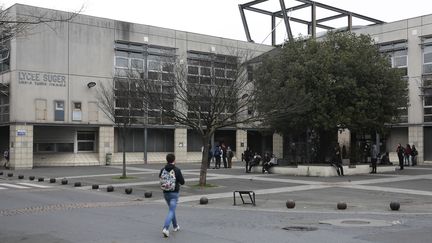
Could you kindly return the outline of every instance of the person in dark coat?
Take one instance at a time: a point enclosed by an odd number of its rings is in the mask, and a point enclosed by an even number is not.
[[[252,159],[249,163],[249,167],[248,171],[251,172],[251,168],[254,166],[256,166],[260,164],[262,158],[261,157],[258,153],[255,153]]]
[[[216,146],[214,151],[215,165],[214,169],[219,169],[221,165],[222,151],[220,147],[218,146]]]
[[[369,173],[376,173],[377,168],[378,154],[377,146],[374,143],[371,148],[371,157],[372,171]]]
[[[411,156],[412,164],[413,166],[417,165],[417,158],[418,152],[414,144],[413,144],[411,148]]]
[[[399,162],[400,170],[403,170],[404,168],[404,150],[405,150],[399,142],[397,149],[396,150],[398,156]]]
[[[165,238],[169,236],[169,228],[171,223],[172,223],[174,231],[178,231],[180,228],[178,224],[175,212],[179,196],[180,186],[185,184],[185,181],[180,169],[175,166],[175,154],[169,154],[166,156],[167,164],[160,170],[159,177],[160,179],[164,169],[168,172],[174,170],[175,178],[175,189],[172,191],[163,191],[164,197],[169,209],[168,215],[167,215],[164,223],[162,232]]]
[[[222,159],[224,167],[225,168],[227,168],[228,167],[227,162],[227,149],[224,143],[221,145],[222,155]]]
[[[246,167],[246,173],[249,173],[249,164],[251,161],[253,156],[252,152],[249,147],[247,147],[243,154],[244,160],[246,164],[245,169]]]
[[[334,150],[332,162],[333,165],[336,169],[337,174],[340,176],[344,176],[343,165],[342,167],[341,151],[338,143],[336,146],[335,144]]]

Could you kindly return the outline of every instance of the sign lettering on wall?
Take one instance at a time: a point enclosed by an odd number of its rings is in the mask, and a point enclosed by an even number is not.
[[[18,130],[16,132],[17,137],[18,136],[26,136],[26,130],[22,129]]]
[[[23,71],[19,71],[18,74],[18,83],[22,85],[47,86],[45,87],[66,87],[66,76],[64,75],[55,74],[49,73],[29,72]]]

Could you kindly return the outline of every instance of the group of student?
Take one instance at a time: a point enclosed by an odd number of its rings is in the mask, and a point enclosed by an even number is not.
[[[208,156],[208,168],[210,168],[212,160],[215,164],[216,165],[212,168],[214,169],[219,169],[221,166],[221,162],[223,162],[224,168],[231,168],[232,166],[232,159],[234,156],[234,154],[230,146],[226,146],[223,142],[220,146],[218,145],[213,149],[209,149]]]
[[[245,161],[246,164],[245,169],[246,169],[246,173],[250,173],[253,166],[256,166],[262,164],[262,173],[266,172],[270,173],[270,168],[275,165],[277,164],[277,160],[273,153],[271,156],[270,153],[265,153],[263,158],[258,153],[254,153],[248,146],[242,155],[242,161]]]
[[[417,165],[417,158],[418,152],[415,146],[416,145],[409,146],[411,145],[407,144],[406,147],[404,147],[399,143],[396,150],[398,156],[400,169],[403,170],[404,166],[413,166]]]

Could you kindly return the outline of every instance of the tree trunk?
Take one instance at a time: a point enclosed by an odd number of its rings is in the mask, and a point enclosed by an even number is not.
[[[203,148],[202,154],[202,158],[200,172],[199,185],[201,186],[205,186],[206,184],[206,179],[208,166],[208,162],[209,146],[208,147],[209,136],[204,136],[202,140]]]
[[[126,138],[126,136],[125,132],[126,134],[125,128],[123,128],[122,135],[122,139],[123,155],[123,160],[122,177],[125,178],[126,178],[126,140],[125,142]]]

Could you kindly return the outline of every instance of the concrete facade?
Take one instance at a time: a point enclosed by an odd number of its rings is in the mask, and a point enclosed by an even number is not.
[[[102,85],[112,87],[113,79],[116,75],[116,54],[115,43],[120,42],[175,49],[175,55],[184,60],[190,51],[228,55],[234,50],[238,52],[252,52],[255,57],[270,50],[274,47],[187,32],[83,15],[78,15],[69,22],[60,22],[38,25],[30,29],[26,35],[15,38],[10,45],[10,69],[0,74],[0,82],[9,86],[9,121],[1,124],[0,126],[9,127],[10,135],[0,139],[9,140],[9,147],[0,148],[1,151],[9,149],[12,168],[31,168],[35,166],[64,166],[105,165],[108,152],[112,154],[112,164],[122,164],[122,154],[119,136],[112,122],[98,106],[98,88]],[[188,151],[188,130],[182,127],[158,125],[148,127],[148,142],[147,161],[144,161],[144,154],[141,150],[144,127],[138,127],[133,133],[126,156],[128,164],[155,163],[164,163],[167,152],[175,153],[178,161],[191,162],[201,161],[201,154],[197,149]],[[24,16],[34,13],[54,14],[60,16],[69,16],[69,13],[17,4],[8,9],[13,14]],[[246,131],[238,130],[239,137],[233,138],[232,141],[247,140]],[[237,155],[243,151],[241,144],[236,142]],[[96,83],[95,88],[87,85],[92,82]]]
[[[424,80],[431,74],[425,72],[423,67],[424,61],[424,50],[426,45],[422,42],[432,36],[432,15],[427,15],[409,19],[378,25],[363,28],[355,31],[355,32],[369,35],[374,39],[377,44],[382,45],[392,43],[405,43],[405,50],[407,50],[407,75],[409,94],[409,104],[408,108],[407,121],[398,124],[391,128],[390,138],[388,137],[385,146],[393,158],[396,157],[395,152],[397,144],[400,143],[405,146],[406,143],[414,144],[419,152],[418,158],[418,163],[432,163],[432,156],[428,155],[432,148],[430,145],[426,146],[431,138],[425,133],[424,128],[428,128],[432,126],[431,122],[425,120],[425,97],[429,95],[424,92],[428,87]]]
[[[101,165],[105,164],[107,153],[112,153],[112,164],[120,164],[123,160],[118,136],[112,122],[98,107],[98,87],[102,85],[113,85],[113,78],[116,74],[116,42],[131,43],[175,49],[175,55],[184,61],[190,51],[230,55],[233,50],[248,52],[253,51],[253,55],[257,56],[270,50],[274,47],[194,33],[83,15],[79,15],[67,23],[51,23],[47,25],[39,25],[31,29],[28,34],[12,40],[10,44],[10,69],[0,74],[0,83],[9,85],[9,121],[0,125],[9,128],[9,137],[1,138],[9,141],[9,146],[0,150],[9,149],[12,168],[31,168],[35,166],[58,166]],[[432,36],[432,14],[415,18],[380,25],[370,26],[355,30],[356,33],[369,34],[379,44],[405,42],[407,52],[407,77],[409,85],[409,104],[407,120],[392,127],[390,135],[386,140],[387,151],[394,153],[397,144],[415,144],[419,152],[418,163],[432,162],[432,148],[432,139],[428,135],[432,130],[432,122],[425,122],[424,73],[423,67],[424,39]],[[132,164],[164,162],[166,153],[175,152],[178,161],[192,162],[201,161],[201,154],[198,148],[190,149],[187,128],[160,125],[146,127],[149,131],[149,145],[155,146],[147,150],[147,161],[144,161],[144,153],[138,149],[141,145],[143,127],[134,132],[130,148],[126,155],[128,163]],[[37,12],[69,16],[69,13],[17,4],[10,8],[11,12],[21,16]],[[248,127],[237,127],[235,133],[235,157],[240,158],[241,154],[248,145]],[[283,156],[283,138],[277,134],[273,134],[273,152],[278,158]],[[89,88],[88,83],[96,83],[95,87]],[[161,145],[154,145],[159,138]]]

